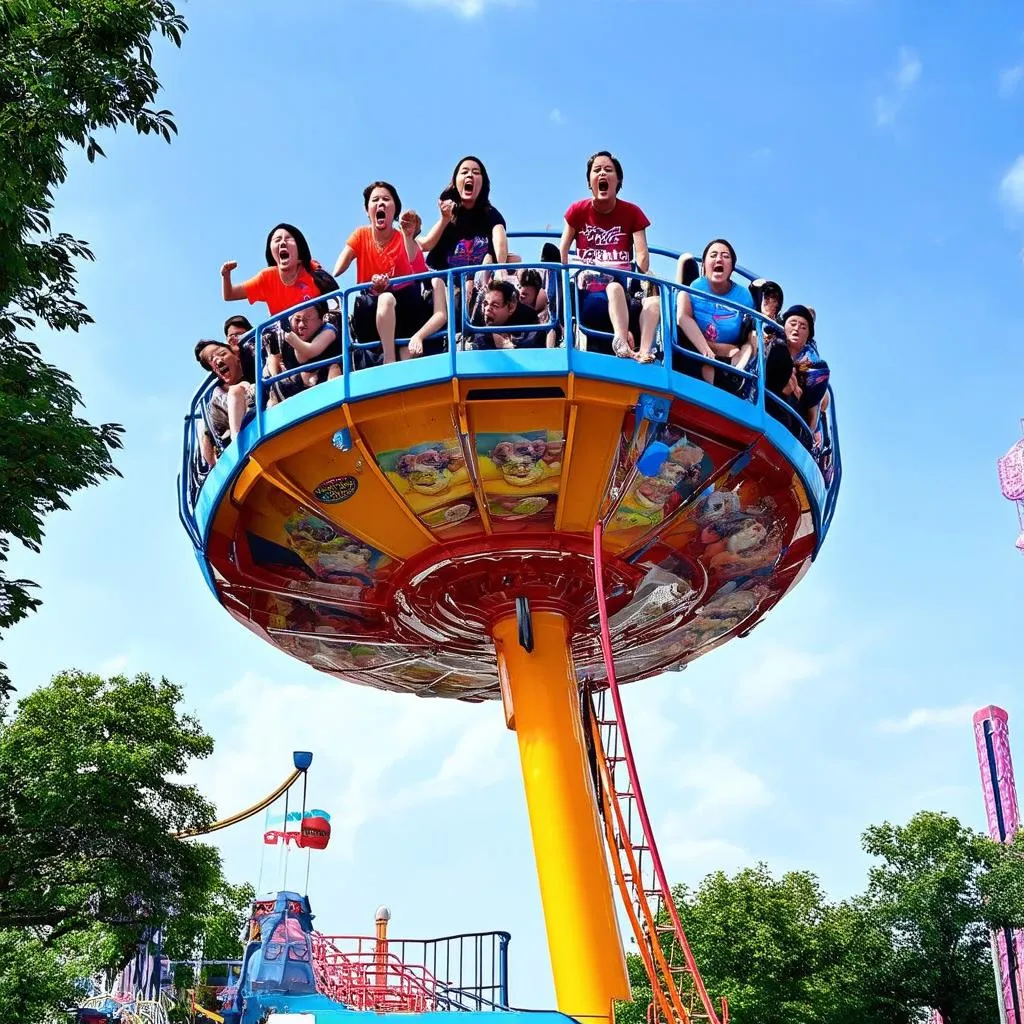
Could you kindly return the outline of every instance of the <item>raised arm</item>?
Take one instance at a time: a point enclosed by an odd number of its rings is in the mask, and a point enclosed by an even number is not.
[[[237,285],[232,283],[232,271],[237,268],[237,261],[228,261],[223,264],[221,269],[222,289],[222,294],[224,301],[232,301],[246,298],[246,293],[243,285]]]
[[[422,228],[422,220],[415,210],[407,210],[401,214],[400,225],[407,256],[411,264],[415,262],[421,251],[420,245],[416,242],[417,236]]]
[[[334,277],[339,277],[345,272],[356,258],[356,253],[347,243],[338,257],[334,267],[333,274]]]
[[[453,200],[439,200],[438,204],[440,215],[438,220],[424,236],[419,239],[419,246],[425,252],[431,251],[438,242],[444,230],[453,219],[455,206]]]

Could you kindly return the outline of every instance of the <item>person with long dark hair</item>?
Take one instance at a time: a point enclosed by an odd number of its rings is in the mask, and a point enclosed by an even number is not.
[[[427,253],[426,262],[432,269],[443,270],[466,268],[494,262],[503,263],[508,262],[508,247],[505,218],[490,201],[491,181],[485,166],[477,156],[468,155],[459,160],[452,173],[450,182],[441,193],[438,201],[439,219],[419,241],[421,248]],[[410,340],[409,353],[415,355],[422,353],[422,338],[445,325],[447,319],[444,305],[439,311],[435,300],[435,313],[418,337]],[[462,298],[460,288],[455,303],[457,329],[461,326]],[[466,277],[467,302],[471,303],[474,284],[472,277]],[[414,341],[419,342],[418,351],[414,350]]]
[[[480,265],[489,261],[501,263],[507,262],[508,250],[505,219],[490,201],[491,182],[484,163],[476,156],[465,156],[456,164],[449,183],[438,198],[439,219],[419,243],[428,254],[427,264],[437,270]]]
[[[301,231],[293,225],[281,222],[268,233],[265,250],[266,268],[242,284],[232,283],[232,271],[238,266],[236,261],[225,262],[221,267],[222,292],[225,302],[246,299],[251,305],[260,300],[266,303],[271,317],[295,305],[337,289],[337,283],[311,256],[309,245]]]

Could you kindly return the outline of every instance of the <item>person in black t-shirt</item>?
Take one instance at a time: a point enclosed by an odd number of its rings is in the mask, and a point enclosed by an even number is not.
[[[449,183],[438,199],[439,219],[418,242],[426,254],[427,265],[434,269],[443,270],[473,267],[490,262],[507,263],[508,249],[505,220],[501,214],[490,202],[490,180],[485,165],[476,156],[466,156],[457,163]],[[462,296],[458,294],[455,303],[457,331],[461,326]],[[436,312],[429,324],[432,331],[447,323],[445,317],[435,324],[431,322],[443,315]],[[468,304],[472,303],[473,279],[468,275],[466,287]],[[410,339],[409,350],[414,356],[421,353],[414,348],[415,337]],[[424,336],[431,332],[425,328],[419,334]]]
[[[419,242],[426,253],[428,266],[439,270],[480,265],[488,261],[507,263],[508,249],[504,217],[490,202],[490,180],[484,164],[472,155],[461,159],[456,166],[449,184],[441,194],[438,203],[441,218]]]
[[[537,312],[519,301],[515,286],[510,281],[491,281],[485,290],[480,310],[475,313],[472,323],[479,327],[481,319],[486,327],[499,327],[520,328],[540,324]],[[545,346],[544,332],[527,332],[511,330],[507,332],[491,332],[470,334],[465,345],[468,349],[477,350],[537,348]]]

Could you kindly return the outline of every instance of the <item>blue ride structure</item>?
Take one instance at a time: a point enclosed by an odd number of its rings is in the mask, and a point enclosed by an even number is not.
[[[782,340],[778,322],[667,275],[609,271],[659,310],[653,362],[603,355],[610,337],[580,321],[577,276],[585,267],[542,262],[437,270],[405,281],[443,280],[448,324],[436,339],[440,354],[366,367],[362,355],[380,345],[353,337],[349,312],[367,284],[347,287],[294,308],[329,300],[337,305],[341,355],[264,379],[264,340],[278,316],[254,330],[255,407],[235,439],[208,465],[198,441],[217,380],[211,377],[195,393],[185,423],[178,507],[206,585],[228,614],[267,643],[338,679],[410,695],[500,704],[506,727],[516,732],[559,1011],[596,1023],[610,1020],[613,1001],[629,994],[615,902],[617,888],[652,984],[656,1020],[723,1022],[728,1011],[708,994],[681,925],[641,790],[619,696],[620,685],[682,668],[728,641],[746,636],[806,574],[826,539],[837,505],[842,473],[835,399],[829,387],[813,427],[784,396],[767,388],[766,360]],[[550,312],[543,346],[468,350],[459,330],[470,323],[473,276],[527,268],[544,274]],[[676,315],[683,294],[749,319],[754,358],[744,367],[705,357],[685,345]],[[334,377],[268,407],[266,399],[276,381],[318,368],[341,367]],[[497,328],[473,324],[473,334],[496,333]],[[659,261],[679,254],[652,248]]]

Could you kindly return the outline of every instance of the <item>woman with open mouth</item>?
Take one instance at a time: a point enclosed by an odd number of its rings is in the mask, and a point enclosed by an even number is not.
[[[380,340],[385,364],[396,359],[396,337],[413,339],[430,318],[431,311],[423,298],[420,282],[407,282],[393,286],[391,280],[428,271],[422,252],[415,239],[421,222],[415,211],[402,212],[401,200],[394,186],[384,181],[375,181],[364,189],[363,196],[369,224],[353,230],[334,267],[335,276],[342,275],[355,260],[357,283],[370,283],[370,288],[356,299],[353,315],[354,332],[360,341]],[[401,214],[401,230],[396,228],[395,221]],[[440,294],[439,307],[443,308],[443,290]]]
[[[559,247],[561,263],[569,263],[570,249],[575,245],[575,262],[596,268],[577,273],[575,280],[578,295],[579,321],[586,328],[601,334],[587,336],[586,349],[648,363],[654,361],[654,337],[659,317],[659,301],[655,295],[634,301],[627,294],[627,279],[622,274],[631,270],[634,262],[641,273],[649,273],[649,252],[646,234],[650,221],[639,206],[618,198],[623,178],[622,164],[609,151],[601,151],[588,158],[587,179],[592,197],[572,203],[566,212]],[[601,269],[616,270],[617,274],[600,273]],[[637,336],[640,340],[639,352],[635,346]]]
[[[508,247],[505,218],[490,202],[490,179],[483,161],[474,156],[465,156],[456,165],[449,184],[438,199],[439,219],[420,241],[420,246],[427,254],[426,262],[432,269],[443,270],[476,267],[486,263],[504,263],[508,261]],[[434,331],[446,323],[445,306],[439,306],[435,300],[435,314],[430,323]],[[455,302],[456,330],[461,330],[462,314],[461,285],[455,284],[458,291]],[[466,275],[466,303],[472,300],[473,276]],[[422,344],[416,352],[410,340],[410,353],[416,355],[422,352]],[[424,329],[422,336],[430,333]]]
[[[337,289],[337,284],[318,262],[312,259],[309,246],[302,232],[292,224],[282,223],[275,226],[268,235],[265,250],[266,268],[242,284],[232,283],[232,271],[238,266],[236,261],[225,262],[221,268],[222,292],[225,301],[246,299],[251,305],[260,300],[266,303],[272,317],[296,305]]]
[[[736,253],[731,243],[724,239],[713,239],[704,249],[701,264],[701,275],[689,285],[695,293],[680,291],[677,300],[677,318],[682,348],[732,366],[739,366],[746,363],[749,353],[742,341],[744,312],[715,301],[720,298],[750,309],[754,303],[749,288],[733,281],[731,276],[736,266]],[[715,383],[717,369],[711,364],[702,364],[695,370],[696,361],[677,357],[675,368],[691,376],[701,375],[706,382]],[[740,378],[726,371],[722,376],[722,383],[735,387],[741,384]],[[685,253],[677,267],[677,281],[685,283]]]

